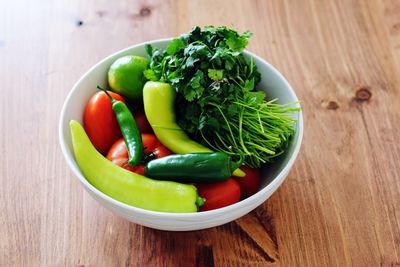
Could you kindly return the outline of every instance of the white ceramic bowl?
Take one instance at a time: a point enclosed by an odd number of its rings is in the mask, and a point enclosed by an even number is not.
[[[85,189],[101,204],[110,210],[132,222],[156,229],[178,231],[197,230],[221,225],[234,220],[248,213],[268,199],[283,182],[292,167],[300,149],[303,132],[303,120],[301,111],[296,116],[297,122],[295,135],[291,142],[287,151],[278,161],[262,168],[262,174],[263,180],[261,188],[256,194],[233,205],[215,210],[195,213],[172,213],[156,212],[133,207],[117,201],[101,192],[91,185],[85,178],[78,167],[73,154],[69,124],[70,120],[74,119],[82,123],[82,116],[86,102],[97,90],[96,85],[106,85],[107,72],[109,67],[117,58],[127,55],[135,55],[146,56],[143,43],[122,50],[102,60],[90,69],[74,86],[66,98],[61,112],[59,124],[59,139],[63,154],[69,166]],[[266,90],[268,98],[279,98],[279,103],[287,103],[299,100],[290,85],[280,73],[271,65],[259,57],[245,50],[245,57],[252,56],[261,74],[262,79],[258,89]],[[156,47],[165,48],[170,39],[146,42]]]

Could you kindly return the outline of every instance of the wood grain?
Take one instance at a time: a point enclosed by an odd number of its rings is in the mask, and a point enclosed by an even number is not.
[[[277,266],[400,266],[400,24],[400,2],[396,0],[344,1],[312,0],[264,0],[144,1],[69,0],[17,1],[6,0],[0,2],[0,143],[3,156],[0,162],[0,266]],[[107,55],[130,45],[152,39],[173,36],[188,31],[193,25],[229,25],[241,31],[250,30],[255,34],[248,48],[271,62],[286,76],[301,100],[305,119],[305,132],[302,150],[294,167],[286,181],[268,201],[245,217],[226,225],[207,230],[183,233],[164,232],[141,227],[115,216],[91,199],[74,178],[63,159],[57,140],[57,122],[62,103],[74,83],[88,68]]]

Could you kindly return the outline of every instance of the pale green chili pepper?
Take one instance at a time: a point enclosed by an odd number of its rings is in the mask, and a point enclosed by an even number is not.
[[[198,194],[196,187],[192,185],[178,183],[170,181],[157,181],[126,170],[120,167],[108,160],[95,149],[82,126],[76,121],[72,120],[70,124],[73,148],[76,161],[82,173],[89,182],[100,191],[116,200],[132,206],[154,211],[179,213],[186,212],[196,212],[200,206],[205,202]]]

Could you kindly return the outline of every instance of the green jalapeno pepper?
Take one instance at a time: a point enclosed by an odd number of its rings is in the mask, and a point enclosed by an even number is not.
[[[222,152],[215,152],[213,153],[200,153],[182,154],[173,155],[153,160],[148,163],[145,167],[145,175],[148,177],[160,180],[171,180],[181,182],[213,182],[226,180],[232,176],[232,172],[240,166],[243,161],[243,157],[237,162],[233,162],[230,156]]]
[[[121,101],[115,99],[104,89],[99,86],[96,87],[104,92],[110,99],[112,104],[112,108],[115,114],[127,147],[129,157],[128,164],[134,167],[138,165],[142,161],[143,157],[143,147],[140,133],[138,127],[134,118],[127,106]]]
[[[72,120],[70,126],[72,138],[72,142],[75,159],[81,171],[89,183],[105,194],[123,203],[136,207],[154,211],[179,213],[186,212],[196,212],[200,206],[205,202],[198,194],[197,189],[193,185],[177,183],[170,181],[157,181],[126,170],[120,167],[108,160],[101,154],[93,146],[81,124],[76,121]]]
[[[145,114],[155,134],[162,144],[175,153],[179,154],[194,153],[213,152],[212,150],[192,140],[176,122],[176,120],[174,108],[176,93],[170,85],[166,83],[148,81],[143,88],[143,98]],[[233,173],[232,175],[242,177],[246,174],[238,168]]]

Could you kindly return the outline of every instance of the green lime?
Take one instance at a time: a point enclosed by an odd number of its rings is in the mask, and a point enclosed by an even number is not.
[[[142,94],[144,83],[147,81],[142,72],[147,69],[150,60],[140,56],[125,56],[116,60],[110,67],[108,74],[108,81],[110,86],[113,91],[127,98],[136,102],[142,102]]]

